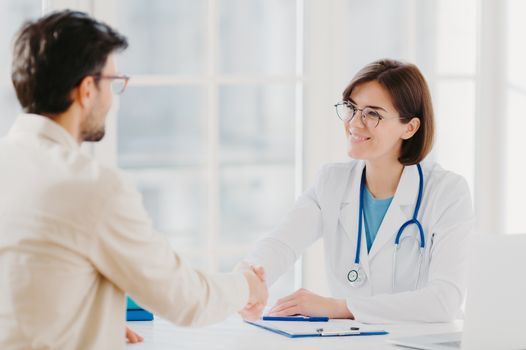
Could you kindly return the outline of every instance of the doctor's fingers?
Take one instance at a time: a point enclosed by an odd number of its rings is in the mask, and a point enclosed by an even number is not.
[[[300,306],[296,300],[290,300],[292,301],[285,302],[278,305],[276,305],[269,311],[269,315],[274,316],[287,316],[297,314],[302,314],[301,306]]]
[[[279,305],[285,302],[286,302],[304,297],[304,296],[313,294],[313,293],[303,288],[301,288],[289,295],[277,300],[276,305]]]

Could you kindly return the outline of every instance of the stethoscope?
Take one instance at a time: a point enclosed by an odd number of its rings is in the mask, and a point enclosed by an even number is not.
[[[392,287],[394,291],[395,285],[397,254],[400,245],[401,237],[405,229],[410,225],[416,225],[418,229],[420,237],[420,243],[419,241],[420,250],[418,262],[418,273],[415,285],[416,290],[420,277],[420,273],[423,254],[425,246],[425,242],[424,231],[421,224],[417,218],[419,211],[423,194],[423,173],[420,164],[417,164],[417,167],[419,175],[419,188],[417,200],[412,219],[405,222],[399,229],[394,242],[393,264],[392,273]],[[356,251],[355,256],[354,263],[347,275],[347,279],[352,287],[359,287],[364,284],[367,277],[365,271],[361,268],[360,261],[360,256],[363,220],[364,211],[363,210],[363,206],[365,186],[365,178],[366,172],[364,167],[361,178],[359,202],[359,214]]]

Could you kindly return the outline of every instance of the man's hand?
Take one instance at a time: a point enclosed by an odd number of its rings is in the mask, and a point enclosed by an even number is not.
[[[287,316],[300,314],[306,316],[327,316],[331,318],[354,318],[352,314],[347,308],[345,300],[341,299],[337,299],[320,296],[305,289],[300,289],[292,294],[278,300],[275,306],[269,311],[269,315],[274,316]]]
[[[128,343],[138,343],[143,341],[144,339],[143,337],[136,333],[128,327],[126,327],[125,330],[125,335]]]
[[[248,302],[244,309],[240,310],[239,312],[243,319],[254,321],[260,318],[268,299],[268,289],[265,282],[265,273],[263,267],[259,266],[252,266],[248,269],[244,269],[243,272],[248,283],[249,287],[249,297]]]

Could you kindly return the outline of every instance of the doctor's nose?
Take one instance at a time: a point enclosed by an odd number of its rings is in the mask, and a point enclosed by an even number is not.
[[[347,122],[349,129],[355,128],[359,128],[361,129],[366,128],[366,125],[364,123],[364,121],[361,114],[361,111],[357,111],[353,118],[351,119]]]

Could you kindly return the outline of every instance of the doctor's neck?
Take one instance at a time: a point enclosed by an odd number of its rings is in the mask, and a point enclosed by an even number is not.
[[[370,193],[377,199],[383,199],[393,197],[395,193],[403,171],[404,165],[399,162],[398,159],[389,160],[383,159],[382,160],[366,161],[366,185]]]

